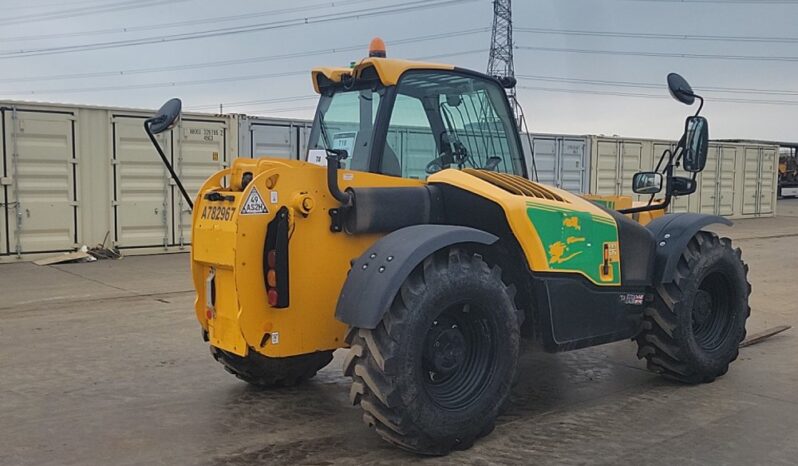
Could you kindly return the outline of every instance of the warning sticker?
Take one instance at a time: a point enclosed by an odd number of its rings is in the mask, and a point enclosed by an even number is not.
[[[270,213],[265,203],[259,193],[255,187],[253,187],[244,204],[243,205],[240,213],[243,215],[252,214],[265,214]]]

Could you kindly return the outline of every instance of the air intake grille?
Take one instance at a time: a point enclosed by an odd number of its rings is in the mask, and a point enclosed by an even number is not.
[[[567,202],[560,196],[539,184],[531,181],[519,176],[491,171],[472,169],[464,169],[463,171],[516,195],[552,200],[562,202]]]

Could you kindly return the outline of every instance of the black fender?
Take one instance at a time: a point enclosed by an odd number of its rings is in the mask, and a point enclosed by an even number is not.
[[[460,226],[426,224],[406,227],[395,231],[383,237],[365,251],[353,264],[339,297],[336,309],[336,318],[349,326],[368,329],[374,329],[378,325],[403,283],[413,270],[417,266],[427,257],[437,251],[452,245],[464,243],[473,243],[488,245],[495,243],[499,238],[493,234],[473,228]]]
[[[652,221],[647,226],[656,239],[655,248],[655,266],[653,283],[666,283],[672,281],[679,258],[693,236],[704,227],[711,224],[723,224],[729,226],[733,224],[729,219],[714,215],[691,213],[667,214]]]

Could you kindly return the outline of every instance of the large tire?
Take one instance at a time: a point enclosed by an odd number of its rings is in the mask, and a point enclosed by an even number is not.
[[[353,379],[349,398],[363,409],[363,420],[385,440],[401,448],[420,454],[443,455],[453,450],[466,449],[478,438],[492,431],[496,417],[507,398],[516,373],[521,325],[524,316],[514,304],[515,288],[502,282],[501,269],[497,266],[491,267],[478,255],[459,249],[449,249],[437,253],[416,268],[403,284],[390,309],[375,330],[351,328],[347,338],[351,348],[344,364],[344,373]]]
[[[734,249],[729,238],[719,238],[715,234],[701,231],[693,237],[679,260],[673,282],[658,286],[659,299],[645,313],[641,333],[635,337],[639,349],[638,358],[645,358],[649,369],[673,380],[691,384],[711,382],[727,372],[729,364],[737,358],[739,344],[746,336],[746,321],[750,314],[749,299],[751,287],[747,279],[748,266],[742,261],[740,248]]]
[[[251,349],[245,358],[211,346],[211,353],[216,360],[224,366],[225,370],[246,382],[260,388],[285,387],[296,385],[311,378],[332,360],[332,351],[324,351],[283,358],[272,358],[264,356]]]

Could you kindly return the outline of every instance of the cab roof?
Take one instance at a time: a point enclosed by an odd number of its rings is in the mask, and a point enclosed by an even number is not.
[[[396,85],[403,72],[410,70],[455,70],[453,65],[431,63],[398,59],[375,57],[369,57],[360,61],[353,67],[320,67],[312,69],[312,78],[314,89],[318,94],[325,83],[340,83],[345,76],[359,78],[373,69],[382,84],[386,86]]]

